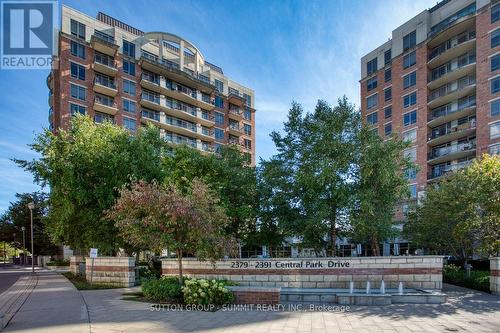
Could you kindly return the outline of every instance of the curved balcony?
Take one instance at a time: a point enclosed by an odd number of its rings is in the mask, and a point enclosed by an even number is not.
[[[53,87],[54,83],[54,80],[52,72],[50,72],[46,79],[46,83],[49,90],[53,91],[54,85]]]
[[[453,120],[462,118],[466,116],[472,115],[475,111],[476,107],[475,95],[471,95],[439,107],[431,110],[428,116],[428,121],[427,125],[431,127],[435,127],[444,124]]]
[[[452,82],[446,84],[430,92],[428,96],[428,108],[434,108],[440,105],[449,103],[454,100],[457,100],[465,96],[471,95],[475,90],[476,84],[475,75],[466,76]]]
[[[429,181],[434,181],[447,174],[466,167],[470,165],[473,161],[474,160],[467,160],[462,162],[452,161],[456,163],[446,164],[436,165],[431,168],[430,167],[430,172],[428,173],[427,178]]]
[[[476,126],[476,119],[472,119],[467,122],[459,125],[452,126],[448,126],[448,124],[443,125],[437,128],[432,129],[428,138],[428,145],[433,146],[456,140],[460,138],[472,136],[475,132]]]
[[[429,47],[434,47],[440,44],[463,31],[468,30],[475,25],[476,7],[474,3],[459,11],[442,21],[438,24],[433,26],[428,34],[428,43]]]
[[[430,90],[433,90],[451,81],[456,80],[464,76],[468,76],[474,73],[476,68],[476,58],[475,54],[467,54],[460,57],[456,58],[449,62],[431,71],[431,77],[430,77],[427,85]]]
[[[471,141],[459,144],[455,144],[445,147],[433,148],[428,155],[428,163],[432,165],[441,163],[446,162],[452,160],[464,158],[468,156],[475,155],[476,145],[475,141]]]

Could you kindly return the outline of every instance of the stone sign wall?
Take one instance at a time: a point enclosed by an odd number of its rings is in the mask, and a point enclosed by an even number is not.
[[[435,290],[442,290],[442,276],[443,258],[439,256],[398,256],[394,257],[331,258],[322,258],[300,259],[289,258],[257,259],[232,259],[217,261],[214,266],[210,261],[202,261],[192,258],[183,259],[183,273],[188,276],[212,279],[225,279],[237,282],[241,286],[278,287],[307,288],[348,288],[350,280],[354,282],[356,288],[364,288],[368,280],[373,288],[379,287],[381,280],[385,281],[386,288],[397,288],[400,281],[403,282],[405,288],[417,288]],[[178,275],[177,259],[162,259],[162,275]]]
[[[490,258],[490,290],[492,294],[495,294],[500,295],[500,257],[492,257],[494,258]]]
[[[92,270],[92,259],[87,257],[86,260],[86,280],[90,282],[91,280],[91,274],[93,270],[92,281],[93,283],[106,284],[127,287],[132,287],[135,283],[135,258],[131,257],[99,257],[94,259],[94,264]]]

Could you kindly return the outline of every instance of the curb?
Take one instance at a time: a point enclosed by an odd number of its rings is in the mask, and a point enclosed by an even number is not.
[[[19,310],[31,293],[36,286],[38,282],[38,277],[35,272],[35,274],[29,274],[31,275],[22,276],[11,286],[4,292],[0,296],[0,333],[6,327],[14,316]]]

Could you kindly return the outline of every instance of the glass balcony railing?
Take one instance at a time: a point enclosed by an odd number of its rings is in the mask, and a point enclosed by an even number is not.
[[[170,80],[167,80],[166,85],[168,89],[182,93],[191,97],[195,99],[197,99],[197,91],[193,89],[189,88],[185,86],[174,82]]]
[[[447,63],[432,70],[429,78],[429,82],[431,82],[441,78],[466,66],[472,64],[476,62],[476,54],[465,54],[461,56],[452,60]]]
[[[141,74],[142,79],[148,81],[157,85],[161,84],[160,83],[160,79],[158,75],[154,74],[149,72],[143,71],[142,76]]]
[[[471,120],[461,124],[454,126],[450,126],[450,123],[438,127],[431,130],[431,134],[428,139],[429,141],[449,134],[467,130],[472,129],[476,127],[476,121],[475,119],[471,119]]]
[[[166,104],[169,108],[183,111],[193,116],[197,116],[197,112],[196,108],[187,104],[178,101],[173,99],[166,99]]]
[[[142,117],[156,121],[160,122],[160,116],[159,112],[157,112],[150,110],[146,109],[142,109]]]
[[[116,108],[116,103],[115,105],[114,99],[108,96],[103,95],[99,94],[96,94],[94,99],[95,103],[103,105],[110,107]]]
[[[433,26],[431,28],[428,34],[428,38],[432,38],[442,31],[446,30],[446,29],[455,24],[455,22],[462,18],[475,14],[476,10],[476,4],[475,2],[470,5],[462,9]]]
[[[451,49],[456,47],[468,41],[472,40],[476,38],[476,31],[466,31],[442,43],[436,47],[432,49],[429,53],[428,60],[430,61]]]
[[[230,108],[229,111],[232,114],[237,116],[241,116],[242,114],[242,110],[239,108]]]
[[[165,120],[165,123],[173,126],[187,129],[195,133],[197,132],[197,129],[196,124],[179,119],[173,117],[167,116]]]
[[[438,118],[457,112],[461,111],[470,107],[476,106],[476,95],[472,95],[467,97],[462,98],[459,100],[439,107],[431,110],[431,111],[428,117],[428,122]]]
[[[94,62],[104,65],[108,67],[115,68],[116,70],[116,66],[114,62],[114,58],[96,51],[95,54],[94,58]]]
[[[148,91],[143,90],[142,93],[142,99],[149,101],[156,104],[160,104],[160,99],[159,95],[153,93]]]
[[[470,141],[464,143],[451,145],[449,146],[437,148],[432,149],[428,156],[428,160],[431,160],[440,157],[449,155],[458,152],[466,151],[475,149],[476,145],[475,141]]]
[[[176,144],[184,144],[197,148],[197,146],[196,139],[185,137],[180,135],[176,135],[172,133],[167,133],[164,138],[167,142],[170,142]]]
[[[116,87],[113,79],[109,78],[110,77],[100,75],[96,75],[95,78],[94,83],[99,85],[107,87],[112,89],[116,89]]]
[[[96,29],[93,35],[94,36],[100,40],[104,41],[104,42],[112,44],[116,44],[115,41],[114,37],[101,31],[97,30]]]
[[[452,172],[466,167],[470,165],[473,161],[474,160],[466,160],[468,161],[464,161],[452,164],[447,164],[437,165],[431,168],[430,172],[428,174],[428,179],[434,179],[442,176],[450,172]]]
[[[430,92],[428,98],[428,103],[434,100],[447,95],[454,92],[459,91],[465,88],[476,84],[475,76],[466,76],[461,78],[457,80],[442,86]]]

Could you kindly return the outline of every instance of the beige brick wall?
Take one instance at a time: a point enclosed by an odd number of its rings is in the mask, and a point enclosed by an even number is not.
[[[92,258],[86,258],[86,277],[87,281],[91,281],[91,273],[92,275],[92,282],[97,283],[114,285],[126,287],[131,287],[135,285],[135,258],[131,257],[100,257],[94,259],[93,270],[92,269]]]
[[[496,294],[500,295],[500,257],[492,257],[494,258],[490,258],[490,291],[494,294]]]

